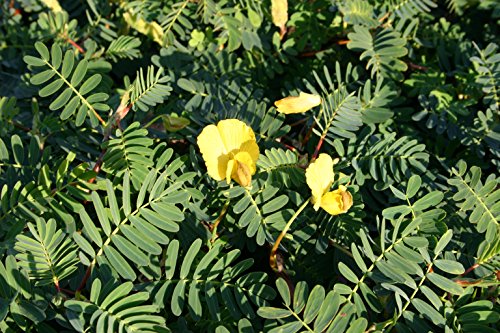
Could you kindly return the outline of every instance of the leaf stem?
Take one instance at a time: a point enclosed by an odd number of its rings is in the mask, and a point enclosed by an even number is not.
[[[279,272],[277,265],[276,254],[277,251],[282,240],[285,236],[291,225],[299,215],[306,207],[310,200],[308,198],[300,207],[290,219],[285,226],[276,240],[270,253],[269,262],[271,267],[274,271]]]

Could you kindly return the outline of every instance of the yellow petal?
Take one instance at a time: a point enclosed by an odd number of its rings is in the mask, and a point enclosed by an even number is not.
[[[320,204],[322,196],[328,191],[334,179],[333,162],[332,158],[327,154],[322,153],[314,162],[310,164],[306,171],[306,181],[308,185],[312,192],[312,201],[315,206],[314,208],[317,210]]]
[[[213,125],[207,125],[202,131],[198,137],[197,140],[198,145],[206,165],[208,173],[211,177],[218,181],[223,180],[226,176],[226,169],[230,159],[221,137],[217,126]]]
[[[239,184],[244,187],[250,186],[251,182],[251,178],[252,176],[251,171],[248,165],[239,161],[235,159],[237,166],[235,169],[235,174],[233,175],[233,179]]]
[[[239,151],[233,158],[241,164],[245,164],[248,169],[249,174],[251,175],[255,174],[256,170],[256,162],[251,155],[251,154],[246,151]]]
[[[321,199],[321,208],[322,208],[330,214],[332,215],[336,215],[340,214],[344,212],[343,206],[342,195],[339,193],[335,193],[335,191],[333,191],[325,194]]]
[[[243,186],[249,186],[251,182],[251,177],[256,171],[256,162],[259,156],[259,148],[256,142],[255,135],[252,129],[243,122],[236,119],[221,120],[217,125],[209,125],[205,127],[198,137],[197,142],[207,167],[208,174],[213,178],[217,180],[221,180],[225,179],[229,184],[232,178]]]
[[[250,155],[246,152],[240,152],[235,155],[235,157],[229,161],[227,165],[226,176],[226,180],[229,185],[231,178],[235,180],[239,184],[244,187],[250,186],[252,176],[256,170],[256,166]]]
[[[274,102],[278,112],[287,114],[300,113],[306,112],[312,108],[321,104],[321,100],[320,96],[306,93],[300,92],[299,96],[290,96]]]
[[[346,187],[342,185],[340,185],[339,188],[341,191],[343,203],[343,208],[345,213],[346,212],[352,207],[353,203],[353,199],[352,194],[348,191]]]
[[[227,163],[226,174],[226,181],[228,185],[230,184],[232,176],[235,172],[235,170],[237,167],[237,162],[233,159],[232,159]]]
[[[339,189],[327,193],[321,198],[321,202],[320,206],[331,215],[338,215],[346,212],[351,208],[353,203],[353,199],[351,194],[344,185],[340,185]]]
[[[246,145],[249,142],[254,142],[256,147],[256,141],[254,133],[251,127],[247,126],[244,122],[236,119],[227,119],[219,122],[217,125],[220,135],[225,147],[227,152],[235,154],[241,149],[244,144]],[[257,149],[258,152],[258,146]]]

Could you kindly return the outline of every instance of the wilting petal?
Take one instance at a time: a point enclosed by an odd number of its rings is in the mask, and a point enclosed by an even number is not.
[[[274,102],[278,112],[287,114],[300,113],[306,112],[312,108],[321,104],[321,96],[300,92],[299,96],[290,96]]]
[[[352,207],[353,203],[353,199],[352,194],[348,191],[346,187],[340,184],[339,189],[340,190],[342,195],[343,205],[344,212],[346,212]]]
[[[232,178],[239,184],[244,187],[250,186],[251,182],[251,176],[255,173],[256,169],[255,163],[247,152],[241,152],[236,155],[234,159],[237,163],[237,167],[233,171]]]
[[[320,206],[331,215],[336,215],[340,214],[344,212],[343,207],[342,195],[339,193],[335,193],[335,191],[333,191],[325,194],[321,199],[321,201]]]
[[[338,215],[346,212],[352,207],[353,201],[352,196],[345,186],[341,185],[337,190],[326,193],[321,199],[321,207],[331,215]]]
[[[316,210],[320,207],[321,203],[321,199],[324,193],[328,191],[334,179],[333,162],[332,158],[327,154],[320,154],[318,158],[314,162],[310,164],[306,171],[306,181],[312,192],[312,201]]]
[[[198,145],[206,165],[208,174],[217,181],[223,180],[226,176],[226,168],[228,164],[229,158],[227,151],[223,142],[217,126],[213,125],[208,125],[203,130],[198,137],[197,140]]]
[[[252,176],[256,170],[256,166],[250,155],[246,152],[239,152],[229,161],[227,165],[226,176],[226,180],[229,185],[231,179],[233,179],[239,184],[244,187],[250,186]]]

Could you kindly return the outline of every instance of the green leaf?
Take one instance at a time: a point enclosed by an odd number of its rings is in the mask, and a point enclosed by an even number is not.
[[[191,245],[185,255],[180,271],[180,276],[181,280],[186,278],[188,274],[195,257],[198,253],[201,247],[202,242],[201,239],[196,239]]]
[[[444,326],[446,322],[443,316],[431,306],[426,303],[418,298],[414,298],[411,302],[414,307],[420,312],[423,317],[427,318],[433,322],[436,326],[442,327]]]
[[[330,291],[326,296],[321,307],[316,319],[314,323],[314,327],[315,331],[322,332],[327,328],[329,324],[333,319],[339,308],[341,304],[340,295],[334,292],[335,291]]]
[[[85,59],[81,61],[80,61],[74,71],[70,82],[72,86],[77,86],[83,79],[87,72],[88,63]]]
[[[99,74],[94,74],[84,82],[81,86],[79,90],[80,95],[84,95],[90,92],[95,88],[98,86],[102,79],[102,76]],[[104,99],[102,98],[97,99],[99,100],[95,100],[96,102],[99,101],[104,101],[108,98],[106,94]],[[88,103],[94,102],[90,98],[90,97],[86,99],[90,102]],[[93,98],[96,99],[96,97]]]
[[[430,207],[434,207],[441,202],[444,196],[443,192],[438,191],[434,191],[426,195],[422,198],[416,201],[412,206],[416,211],[422,211]]]
[[[434,261],[434,265],[443,271],[447,273],[459,275],[465,272],[465,270],[463,266],[460,262],[458,262],[451,260],[439,259]]]
[[[415,196],[420,188],[422,183],[421,179],[418,175],[414,175],[409,178],[408,183],[406,191],[406,195],[408,199],[409,199]]]
[[[368,321],[364,318],[359,318],[354,321],[351,324],[349,328],[346,332],[347,333],[364,333],[368,325]]]
[[[48,48],[41,42],[35,42],[35,45],[34,45],[39,54],[41,55],[44,60],[48,62],[50,59],[50,54]]]
[[[442,276],[435,273],[429,273],[427,276],[430,282],[431,282],[439,288],[445,291],[455,295],[460,295],[464,292],[463,291],[462,287],[456,283]]]
[[[447,230],[445,234],[443,234],[441,238],[439,240],[434,250],[434,251],[436,255],[442,252],[446,247],[451,240],[453,236],[453,231],[451,230]]]
[[[285,305],[288,306],[289,306],[291,301],[290,292],[288,285],[284,279],[282,278],[278,278],[276,281],[276,286],[279,293],[282,298]]]
[[[71,88],[67,88],[50,104],[49,109],[52,110],[57,110],[67,104],[73,93],[73,91]]]
[[[306,282],[302,281],[301,281],[296,284],[293,300],[293,308],[296,313],[300,313],[303,309],[306,304],[307,298],[309,294],[309,288]]]
[[[351,282],[357,284],[359,281],[355,273],[346,265],[342,262],[341,261],[338,265],[339,270],[343,277],[350,281]]]
[[[258,309],[257,314],[262,317],[268,319],[272,319],[285,318],[291,316],[292,314],[289,310],[272,307],[262,307]]]
[[[325,298],[325,291],[323,287],[318,285],[313,288],[310,294],[304,311],[303,317],[303,321],[308,324],[312,322],[316,317],[318,313]]]

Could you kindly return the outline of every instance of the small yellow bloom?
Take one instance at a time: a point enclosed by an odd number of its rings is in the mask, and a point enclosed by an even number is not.
[[[225,179],[229,185],[232,178],[242,186],[249,186],[251,183],[251,177],[256,173],[256,162],[259,156],[259,150],[253,130],[242,121],[235,119],[221,120],[217,125],[207,125],[196,139],[206,165],[208,173],[212,178],[219,181]]]
[[[321,104],[321,97],[317,95],[300,92],[299,96],[290,96],[274,102],[278,112],[285,113],[285,114],[302,113],[307,111]]]
[[[337,190],[328,192],[334,180],[334,174],[333,170],[334,162],[328,154],[321,154],[314,162],[310,164],[306,171],[306,181],[312,192],[312,201],[315,210],[322,208],[332,215],[338,215],[347,212],[353,203],[352,194],[341,184]]]

